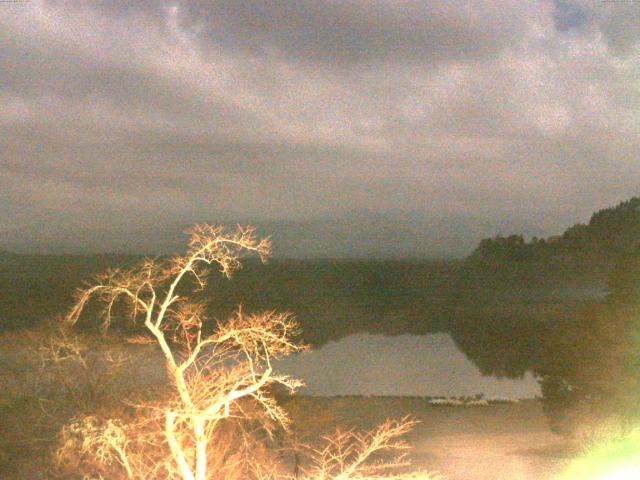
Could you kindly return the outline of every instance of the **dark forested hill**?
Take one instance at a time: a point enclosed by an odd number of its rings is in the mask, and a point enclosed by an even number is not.
[[[527,263],[539,266],[547,265],[546,270],[551,270],[560,264],[569,266],[578,272],[593,271],[597,272],[604,268],[608,268],[617,263],[620,257],[634,250],[640,243],[640,197],[635,197],[614,207],[600,210],[594,213],[587,224],[577,224],[569,228],[561,236],[553,236],[546,239],[533,238],[527,243],[521,235],[514,235],[506,237],[498,236],[492,239],[483,239],[469,258],[469,262],[508,264],[518,264]]]
[[[484,372],[511,375],[521,374],[539,361],[541,338],[555,331],[557,323],[566,320],[587,301],[601,300],[610,289],[611,275],[614,269],[624,269],[617,276],[624,276],[625,257],[638,255],[640,242],[640,198],[633,198],[616,206],[595,212],[587,224],[577,224],[569,228],[561,236],[525,241],[522,235],[502,236],[482,240],[477,248],[462,264],[448,303],[449,323],[452,334],[460,346]]]

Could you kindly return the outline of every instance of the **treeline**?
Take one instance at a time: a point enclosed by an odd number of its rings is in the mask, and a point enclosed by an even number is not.
[[[526,241],[522,235],[501,236],[482,240],[476,249],[462,264],[451,290],[448,308],[450,331],[461,349],[487,374],[519,376],[528,370],[534,370],[542,364],[546,339],[562,335],[559,327],[581,309],[586,302],[600,302],[608,292],[630,287],[631,283],[628,279],[631,262],[628,258],[634,256],[640,244],[640,198],[636,197],[593,214],[588,224],[577,224],[569,228],[561,236]]]
[[[634,197],[613,207],[600,210],[594,213],[587,224],[578,223],[568,229],[561,235],[544,238],[533,237],[530,241],[526,241],[522,235],[499,236],[483,239],[469,258],[469,262],[490,263],[494,262],[504,264],[526,262],[546,264],[550,267],[558,262],[562,264],[568,263],[578,270],[596,270],[612,266],[624,255],[633,250],[640,242],[640,197]]]

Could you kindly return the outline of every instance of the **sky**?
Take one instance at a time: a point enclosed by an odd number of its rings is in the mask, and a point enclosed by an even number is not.
[[[591,213],[640,193],[640,1],[573,0],[369,1],[325,0],[261,2],[247,0],[175,1],[32,1],[0,2],[0,247],[20,251],[49,252],[145,251],[162,249],[181,241],[182,231],[194,222],[253,223],[273,237],[276,253],[281,256],[370,257],[460,256],[468,253],[481,238],[497,234],[554,235],[575,223],[587,221]]]

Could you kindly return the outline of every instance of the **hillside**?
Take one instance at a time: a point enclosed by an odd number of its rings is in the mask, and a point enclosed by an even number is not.
[[[482,240],[476,249],[461,265],[448,303],[449,324],[453,336],[460,347],[485,373],[512,376],[521,375],[540,361],[540,339],[554,330],[557,322],[566,320],[587,301],[604,298],[610,287],[611,272],[615,269],[624,269],[624,259],[637,254],[640,243],[640,198],[636,197],[612,207],[595,212],[587,224],[577,224],[567,229],[562,235],[526,241],[522,235],[500,236]],[[616,277],[624,276],[624,272],[618,272]]]
[[[577,272],[596,272],[612,267],[623,255],[635,250],[640,243],[640,197],[634,197],[613,207],[600,210],[594,213],[587,224],[578,223],[566,230],[562,235],[539,239],[535,237],[526,243],[522,235],[501,236],[483,239],[468,259],[470,263],[527,264],[546,265],[548,270],[559,265],[573,268]]]

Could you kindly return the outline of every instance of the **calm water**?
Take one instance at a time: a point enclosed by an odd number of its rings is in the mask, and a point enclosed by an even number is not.
[[[490,398],[532,398],[540,394],[539,386],[532,374],[527,374],[521,379],[501,379],[482,375],[478,369],[457,347],[448,334],[386,336],[373,334],[354,334],[334,342],[330,342],[315,351],[305,352],[283,360],[278,365],[278,370],[305,380],[306,386],[300,393],[315,395],[399,395],[442,396],[470,396],[481,393]]]

